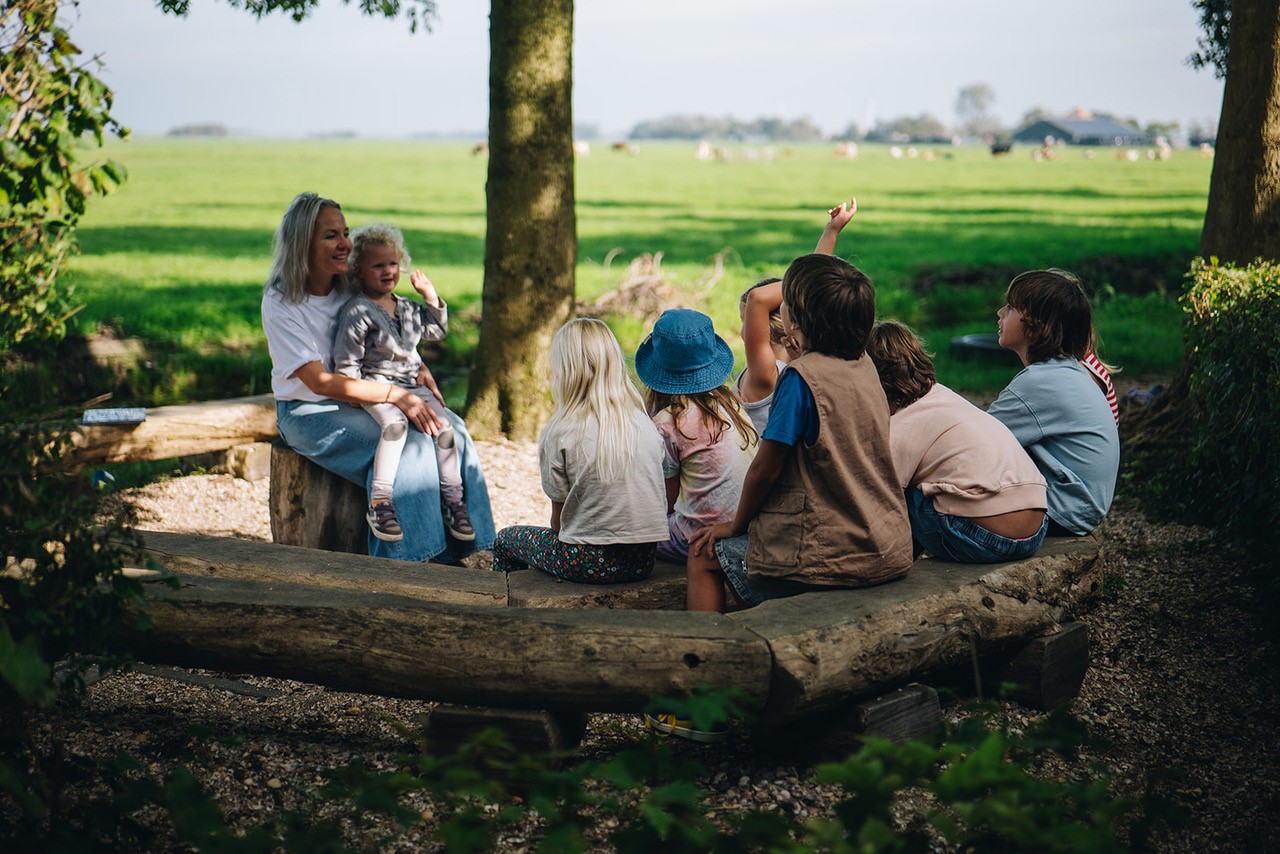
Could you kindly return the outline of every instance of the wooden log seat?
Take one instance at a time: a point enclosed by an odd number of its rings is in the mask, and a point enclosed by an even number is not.
[[[481,570],[404,562],[233,539],[143,532],[151,555],[181,579],[180,590],[157,587],[149,596],[151,627],[133,631],[134,651],[139,660],[296,679],[357,692],[514,709],[635,712],[656,695],[687,695],[700,683],[742,690],[765,725],[776,725],[882,695],[929,671],[999,651],[1015,652],[1033,639],[1062,634],[1061,624],[1101,587],[1102,551],[1096,538],[1050,539],[1034,559],[979,567],[922,559],[903,580],[873,588],[813,592],[724,615],[647,609],[641,593],[561,583],[533,570],[503,575]],[[657,581],[683,587],[677,567]]]

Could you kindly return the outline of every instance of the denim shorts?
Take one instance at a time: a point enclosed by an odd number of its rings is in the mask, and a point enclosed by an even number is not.
[[[768,600],[788,597],[817,589],[803,583],[748,573],[746,554],[748,546],[748,534],[736,537],[717,540],[713,548],[731,589],[746,607],[754,606]]]
[[[906,499],[913,540],[935,557],[947,561],[966,563],[994,563],[1019,560],[1031,557],[1041,546],[1047,533],[1049,522],[1047,514],[1038,532],[1031,537],[1020,539],[1008,538],[987,530],[968,518],[937,513],[933,498],[925,496],[918,486],[906,490]]]

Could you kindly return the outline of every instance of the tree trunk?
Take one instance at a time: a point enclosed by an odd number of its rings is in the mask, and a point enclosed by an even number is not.
[[[574,297],[577,253],[571,116],[573,0],[492,0],[491,9],[489,164],[486,192],[487,224],[483,310],[476,364],[470,381],[466,419],[474,435],[490,435],[500,432],[514,438],[534,438],[549,414],[549,347],[552,334],[569,317]]]
[[[1280,259],[1280,6],[1273,0],[1233,0],[1229,58],[1206,216],[1199,251],[1204,258],[1217,257],[1220,261],[1244,264],[1259,258]]]

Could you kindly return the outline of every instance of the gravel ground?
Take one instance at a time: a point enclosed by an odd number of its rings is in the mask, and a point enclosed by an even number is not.
[[[1122,496],[1100,533],[1107,553],[1108,585],[1083,619],[1090,629],[1092,663],[1075,709],[1091,734],[1106,742],[1050,769],[1062,776],[1097,762],[1111,770],[1122,793],[1153,791],[1171,799],[1182,823],[1156,840],[1164,851],[1280,851],[1280,720],[1277,716],[1276,617],[1246,583],[1251,572],[1273,571],[1195,528],[1151,522]],[[92,685],[81,708],[59,710],[44,726],[63,733],[73,750],[103,756],[129,750],[160,775],[179,762],[191,763],[233,823],[256,823],[308,805],[307,790],[320,786],[322,771],[360,759],[374,768],[393,769],[396,755],[413,749],[398,729],[430,711],[431,704],[348,694],[283,680],[189,671],[159,672],[119,674]],[[801,819],[828,814],[840,791],[810,782],[810,768],[770,759],[741,727],[728,744],[710,747],[673,742],[677,754],[704,761],[712,815],[763,804]],[[144,529],[207,533],[268,540],[267,485],[216,475],[178,478],[130,492]],[[539,485],[533,444],[480,443],[498,525],[544,522],[548,509]],[[638,718],[619,715],[592,715],[581,751],[585,757],[606,758],[618,745],[646,737]],[[348,842],[389,850],[422,850],[421,830],[402,835],[395,844],[377,842],[389,828],[377,822],[367,828],[347,825]],[[1014,731],[1022,731],[1042,715],[1012,703],[1001,703],[998,717]],[[527,826],[502,837],[501,850],[523,851],[534,842]],[[234,680],[223,687],[186,684],[172,675]],[[434,805],[420,798],[413,805],[434,825]],[[200,732],[242,737],[242,746],[203,737]],[[957,705],[943,706],[953,721],[964,713]]]

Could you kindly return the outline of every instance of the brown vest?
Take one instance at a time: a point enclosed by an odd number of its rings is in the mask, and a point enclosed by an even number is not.
[[[822,586],[868,586],[904,576],[912,564],[912,541],[903,490],[898,485],[890,451],[888,406],[874,366],[869,356],[850,361],[808,352],[789,364],[806,382],[815,399],[819,422],[818,441],[810,447],[802,439],[795,445],[773,487],[750,526],[746,565],[752,573]]]

